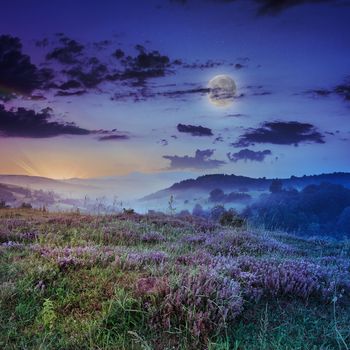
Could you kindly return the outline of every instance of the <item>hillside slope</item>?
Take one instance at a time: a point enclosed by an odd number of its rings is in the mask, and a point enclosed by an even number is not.
[[[234,349],[245,350],[268,349],[345,349],[349,347],[350,297],[350,251],[348,242],[301,238],[277,232],[269,232],[243,227],[238,228],[223,226],[191,216],[179,218],[172,216],[127,214],[98,216],[4,209],[0,211],[0,346],[4,349],[115,349],[188,349],[207,350]]]

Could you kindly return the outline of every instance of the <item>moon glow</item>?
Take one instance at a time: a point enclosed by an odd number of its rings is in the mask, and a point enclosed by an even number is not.
[[[233,102],[235,94],[237,89],[234,80],[230,76],[226,75],[217,75],[209,81],[208,86],[209,90],[209,101],[214,105],[220,107],[224,107],[229,106]]]

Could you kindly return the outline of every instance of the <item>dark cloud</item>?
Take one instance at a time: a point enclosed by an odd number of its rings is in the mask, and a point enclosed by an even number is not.
[[[276,15],[289,8],[292,7],[305,4],[314,4],[327,3],[332,4],[337,3],[341,3],[341,1],[335,0],[252,0],[258,5],[257,12],[260,15]],[[226,3],[238,2],[239,1],[243,2],[243,0],[203,0],[203,2]],[[184,5],[188,4],[191,0],[170,0],[170,2],[179,4]]]
[[[265,122],[261,127],[254,129],[248,129],[244,134],[240,136],[237,142],[232,144],[233,146],[240,147],[247,147],[256,143],[266,143],[286,145],[297,145],[302,142],[324,143],[324,137],[312,124],[293,121],[289,122],[276,121],[274,122]]]
[[[224,142],[224,140],[222,136],[218,136],[214,139],[213,144],[220,143]]]
[[[111,74],[107,65],[102,62],[95,56],[90,56],[86,54],[84,45],[74,40],[69,38],[62,34],[60,34],[60,39],[59,40],[60,46],[52,50],[46,55],[46,59],[50,61],[54,60],[66,66],[61,72],[57,72],[57,77],[61,80],[63,75],[68,80],[61,85],[57,84],[51,84],[48,88],[57,88],[63,90],[77,89],[83,87],[87,89],[94,89],[103,82],[109,80]],[[103,40],[92,45],[96,52],[104,49],[112,43],[108,40]],[[77,93],[72,93],[73,95]]]
[[[119,100],[126,101],[129,99],[133,99],[134,102],[144,101],[148,99],[160,97],[170,98],[177,99],[181,98],[183,100],[188,95],[205,95],[210,92],[210,88],[200,88],[202,87],[190,89],[174,90],[158,92],[153,89],[148,88],[147,85],[141,84],[140,86],[137,84],[133,86],[139,87],[139,89],[133,89],[132,91],[124,92],[117,92],[113,94],[112,100]]]
[[[65,36],[64,36],[59,39],[61,46],[55,48],[46,55],[46,60],[55,60],[63,64],[67,64],[69,65],[74,64],[79,62],[84,50],[84,46],[76,41]]]
[[[170,69],[172,65],[168,56],[161,54],[158,50],[148,51],[143,45],[136,45],[135,47],[138,53],[136,56],[126,55],[124,51],[119,48],[114,51],[113,55],[122,65],[124,69],[108,75],[105,80],[113,81],[122,80],[120,81],[131,80],[138,80],[137,85],[144,87],[147,79],[153,78],[162,77],[171,72]]]
[[[136,48],[139,52],[139,54],[129,63],[136,69],[164,69],[170,67],[170,61],[169,57],[165,55],[161,55],[159,52],[155,50],[151,52],[147,52],[145,48],[143,46],[137,45]]]
[[[19,39],[3,35],[2,46],[0,41],[0,51],[10,51],[11,55],[4,60],[4,55],[0,56],[0,84],[9,88],[9,92],[0,94],[0,100],[6,101],[17,96],[12,91],[19,91],[23,93],[30,93],[37,88],[42,96],[49,90],[54,90],[56,96],[66,97],[79,96],[90,91],[101,93],[111,94],[111,100],[132,100],[136,102],[158,97],[175,98],[180,98],[184,100],[186,95],[203,95],[208,93],[210,89],[193,84],[185,84],[184,88],[166,91],[162,85],[158,87],[150,83],[150,79],[162,77],[176,73],[179,68],[210,68],[223,64],[223,62],[210,60],[203,63],[196,61],[192,64],[188,64],[179,59],[172,59],[167,55],[140,45],[135,46],[136,54],[127,54],[120,48],[116,48],[112,54],[115,60],[109,60],[107,64],[92,54],[97,51],[108,50],[112,42],[108,40],[103,40],[88,46],[90,54],[85,49],[84,45],[68,37],[63,33],[57,33],[54,46],[46,55],[46,64],[53,69],[39,69],[31,63],[29,57],[21,53],[21,45]],[[46,38],[36,44],[44,48],[53,44]],[[118,89],[112,88],[107,84],[101,87],[104,82],[118,84]],[[57,62],[64,65],[63,69]]]
[[[98,50],[103,50],[105,49],[112,44],[112,41],[107,39],[106,39],[104,40],[103,40],[96,42],[93,43],[94,47]]]
[[[205,62],[196,61],[193,63],[185,63],[180,59],[172,59],[168,56],[163,54],[156,50],[150,50],[141,45],[136,45],[135,48],[137,50],[138,54],[134,56],[128,55],[122,50],[119,48],[114,51],[113,55],[121,64],[124,68],[123,70],[119,70],[107,76],[105,80],[114,81],[124,81],[133,80],[133,86],[137,86],[143,88],[147,86],[147,79],[162,77],[174,73],[178,67],[184,68],[197,69],[213,68],[223,64],[223,61],[217,61],[209,60]],[[171,96],[178,96],[184,94],[207,92],[207,89],[191,89],[183,91],[172,91],[160,93],[153,93],[151,97],[158,95]],[[143,95],[139,98],[149,98],[150,96]]]
[[[46,97],[42,95],[38,94],[40,95],[31,95],[29,98],[30,100],[35,101],[41,101],[46,100]]]
[[[108,135],[99,137],[98,140],[101,141],[113,141],[128,140],[129,138],[129,136],[124,134],[114,134],[112,135]]]
[[[162,157],[170,161],[170,165],[168,169],[213,169],[221,166],[227,163],[219,160],[211,159],[211,158],[215,150],[206,149],[208,150],[196,150],[194,157],[186,155],[187,156],[170,156],[166,155]]]
[[[0,104],[0,136],[5,137],[15,137],[38,138],[47,138],[62,135],[87,135],[92,133],[92,131],[79,127],[73,123],[65,123],[56,121],[52,121],[52,109],[47,108],[39,112],[37,112],[23,108],[19,108],[16,110],[6,110],[4,106]]]
[[[43,48],[47,47],[49,44],[49,39],[47,38],[42,38],[44,39],[38,40],[35,41],[35,45],[38,47]]]
[[[197,94],[204,95],[209,93],[210,92],[210,88],[207,88],[200,87],[191,89],[176,90],[170,91],[166,91],[159,93],[156,94],[159,95],[167,97],[179,97],[185,95],[193,94]]]
[[[347,77],[344,81],[343,83],[337,85],[331,89],[319,88],[306,91],[305,90],[305,94],[311,94],[312,96],[319,97],[327,97],[333,94],[340,96],[342,98],[346,101],[350,101],[350,77]]]
[[[69,77],[73,78],[82,84],[85,88],[94,88],[102,82],[106,80],[107,72],[108,74],[108,69],[106,65],[101,63],[97,60],[90,60],[89,64],[80,64],[73,67],[68,70],[64,71]]]
[[[178,61],[179,66],[180,65],[182,64],[183,68],[195,69],[199,69],[203,70],[204,69],[217,67],[222,65],[225,63],[222,61],[207,60],[206,62],[201,62],[198,60],[192,63],[184,63],[183,65],[181,61]]]
[[[167,146],[169,144],[168,140],[164,139],[161,140],[156,143],[158,143],[163,146]]]
[[[236,118],[247,117],[247,115],[245,114],[240,113],[237,113],[233,114],[229,114],[225,115],[225,117],[230,118]]]
[[[164,77],[165,75],[173,73],[172,69],[178,60],[171,62],[170,58],[156,50],[150,51],[141,45],[136,45],[135,47],[138,53],[136,56],[126,55],[124,51],[119,48],[114,51],[113,55],[122,65],[124,69],[108,75],[106,76],[106,80],[113,81],[121,81],[134,80],[133,86],[146,87],[146,80],[153,78]]]
[[[272,93],[268,91],[264,91],[260,92],[256,92],[252,93],[252,96],[262,96],[271,95]]]
[[[259,151],[255,151],[248,149],[243,149],[236,153],[227,153],[227,156],[230,161],[235,162],[236,162],[240,160],[248,161],[246,160],[262,162],[265,158],[267,155],[271,155],[273,153],[269,150]]]
[[[56,92],[55,96],[67,97],[68,96],[79,96],[83,95],[87,93],[87,90],[68,91],[60,91],[62,90]]]
[[[81,83],[79,81],[75,80],[69,80],[64,83],[61,84],[58,88],[62,90],[66,90],[79,88],[81,87]]]
[[[30,94],[33,90],[41,88],[46,82],[52,78],[52,74],[51,70],[45,69],[38,69],[35,65],[31,63],[30,57],[22,53],[22,45],[19,38],[8,35],[0,35],[0,85],[4,90],[4,88],[10,92],[8,93]]]
[[[193,136],[212,136],[213,134],[211,129],[202,126],[186,125],[182,124],[178,124],[177,126],[177,130],[180,132],[185,133],[189,133]]]
[[[271,14],[277,14],[291,7],[293,7],[299,5],[308,4],[312,4],[329,3],[333,4],[338,1],[336,0],[254,0],[259,4],[258,13],[258,14],[262,15]]]
[[[125,52],[121,49],[119,48],[115,50],[113,54],[114,57],[118,59],[120,59],[124,57],[125,56]]]
[[[101,93],[111,94],[111,100],[128,100],[141,101],[156,97],[179,98],[184,96],[197,94],[202,95],[208,93],[209,89],[191,84],[192,88],[164,91],[164,86],[155,86],[150,83],[150,79],[162,77],[176,73],[178,68],[198,68],[203,69],[217,66],[223,64],[223,62],[209,60],[203,63],[196,61],[192,64],[188,64],[179,59],[172,59],[167,55],[140,45],[135,46],[136,53],[128,54],[119,47],[114,50],[112,55],[115,59],[104,62],[92,54],[100,56],[97,52],[109,49],[113,43],[109,40],[103,40],[89,45],[89,51],[85,50],[85,46],[77,41],[68,37],[63,33],[57,33],[55,38],[51,43],[48,38],[35,42],[39,46],[45,48],[55,42],[54,47],[48,50],[45,64],[53,69],[37,69],[35,65],[31,64],[29,57],[21,53],[21,45],[19,39],[6,36],[2,36],[3,40],[0,44],[0,51],[10,51],[11,55],[4,62],[4,57],[0,57],[0,84],[5,86],[9,85],[10,91],[15,90],[30,93],[37,88],[42,95],[49,90],[56,90],[54,95],[65,97],[81,95],[90,91]],[[1,94],[0,99],[6,101],[16,96],[12,93]],[[108,83],[102,87],[100,85],[105,82],[118,84],[118,89],[111,88]],[[57,62],[64,65],[63,69]],[[8,62],[12,64],[10,68]]]
[[[312,89],[314,90],[310,90],[306,91],[306,94],[312,94],[314,96],[326,97],[330,95],[332,92],[332,91],[324,89]]]
[[[245,67],[246,67],[246,66],[240,63],[236,63],[235,65],[234,63],[234,67],[237,69],[241,69]]]
[[[116,81],[118,80],[122,81],[127,80],[139,80],[138,85],[144,88],[146,79],[162,77],[164,77],[166,73],[164,69],[127,69],[124,71],[122,71],[106,76],[106,80],[112,81]]]
[[[341,84],[335,87],[334,92],[340,96],[344,98],[344,100],[349,101],[350,101],[350,79],[349,79],[343,84]]]
[[[29,109],[22,108],[6,110],[4,106],[0,104],[0,137],[11,137],[34,138],[48,138],[63,135],[74,135],[78,136],[85,135],[101,135],[98,140],[100,141],[117,140],[124,140],[129,138],[129,136],[120,133],[115,129],[110,131],[106,130],[90,130],[82,128],[71,122],[67,123],[60,121],[53,121],[52,108],[45,108],[39,112]]]
[[[260,85],[247,85],[249,86],[241,87],[246,90],[246,95],[249,96],[262,96],[271,95],[272,93],[272,92],[264,90],[264,86]]]
[[[183,5],[187,4],[188,0],[170,0],[170,2],[175,3],[182,4]]]

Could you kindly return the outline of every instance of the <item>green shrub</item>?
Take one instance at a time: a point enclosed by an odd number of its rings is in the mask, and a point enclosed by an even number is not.
[[[219,221],[221,225],[225,226],[238,227],[243,227],[245,224],[245,220],[241,217],[232,209],[231,209],[227,211],[226,211],[221,214],[220,219]]]
[[[50,330],[51,331],[53,329],[55,322],[57,318],[55,311],[54,304],[50,299],[45,299],[43,304],[43,308],[41,314],[43,324],[45,328]]]

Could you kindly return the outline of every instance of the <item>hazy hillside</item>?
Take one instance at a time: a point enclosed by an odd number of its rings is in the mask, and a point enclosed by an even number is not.
[[[252,203],[260,198],[261,194],[268,193],[273,179],[247,177],[243,176],[218,174],[201,176],[195,179],[181,180],[191,173],[175,172],[164,172],[152,174],[134,173],[123,176],[118,176],[84,179],[77,179],[58,180],[42,177],[15,175],[0,175],[0,181],[3,185],[0,199],[18,204],[21,200],[30,202],[38,206],[40,201],[47,205],[45,195],[43,200],[32,194],[40,192],[54,192],[60,203],[75,205],[92,212],[96,206],[103,207],[108,211],[113,211],[117,207],[132,207],[138,212],[146,212],[150,209],[163,211],[167,211],[170,195],[174,196],[176,207],[178,211],[186,209],[191,211],[197,203],[209,208],[218,203],[226,203],[241,211],[248,204]],[[333,173],[299,177],[293,177],[281,179],[284,189],[295,188],[299,190],[311,184],[317,185],[326,182],[350,187],[350,173]],[[211,192],[218,189],[224,193],[225,200],[212,200]]]
[[[42,189],[38,190],[26,188],[19,186],[0,183],[0,201],[2,206],[8,205],[12,207],[16,207],[22,205],[22,203],[27,203],[34,207],[49,207],[55,204],[62,202],[63,199],[53,191],[43,191]]]
[[[261,191],[267,191],[273,179],[261,178],[255,178],[243,176],[219,174],[201,176],[195,179],[189,179],[174,184],[170,187],[144,197],[143,200],[150,200],[168,197],[172,194],[180,198],[188,196],[189,198],[191,194],[208,193],[217,188],[219,188],[225,191],[238,191],[242,192]],[[284,187],[294,187],[299,189],[311,184],[319,184],[326,182],[343,185],[346,187],[350,187],[350,173],[333,173],[329,174],[323,174],[298,177],[294,176],[287,178],[281,179]]]
[[[68,182],[49,178],[36,176],[18,175],[0,175],[0,183],[18,186],[33,190],[55,191],[55,192],[67,195],[70,194],[74,194],[82,191],[86,191],[90,188],[81,184],[72,184]]]
[[[87,196],[94,198],[106,196],[111,202],[116,197],[120,200],[126,200],[135,199],[148,194],[153,191],[157,191],[162,188],[169,186],[175,182],[191,176],[191,173],[179,172],[164,172],[149,174],[135,172],[127,175],[121,176],[102,177],[94,178],[76,178],[61,180],[57,180],[49,178],[43,177],[20,175],[0,175],[0,183],[19,186],[29,189],[34,190],[54,191],[62,196],[72,198],[83,198]]]
[[[17,186],[12,185],[8,185],[0,183],[0,201],[3,201],[7,203],[12,203],[19,199],[19,198],[23,198],[23,199],[28,197],[31,195],[31,191],[27,189]]]
[[[136,199],[163,188],[170,186],[175,182],[180,181],[189,177],[193,174],[189,173],[183,172],[169,172],[149,173],[151,174],[136,172],[134,172],[127,175],[104,177],[81,179],[72,179],[64,180],[65,183],[71,185],[88,187],[90,194],[110,196],[117,196],[121,199]]]

